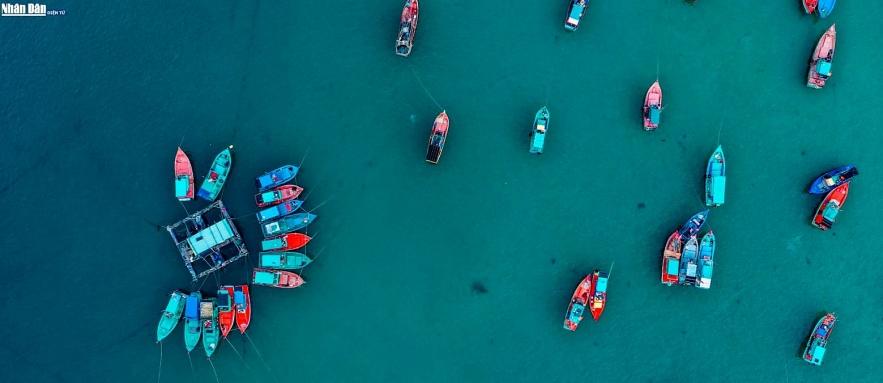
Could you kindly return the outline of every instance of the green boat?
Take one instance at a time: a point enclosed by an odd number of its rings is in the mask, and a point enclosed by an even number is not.
[[[218,325],[218,305],[216,297],[201,300],[199,308],[200,320],[202,327],[203,344],[207,357],[210,357],[217,348],[220,338],[220,333]]]
[[[718,146],[708,161],[706,176],[706,187],[705,200],[706,205],[714,207],[722,205],[724,201],[726,181],[725,170],[725,158],[721,146]]]
[[[186,301],[185,310],[185,343],[188,353],[194,349],[198,343],[201,335],[201,330],[199,314],[199,303],[203,296],[197,291],[190,294]]]
[[[311,223],[317,216],[312,214],[304,213],[298,213],[281,218],[277,220],[262,224],[261,228],[265,239],[266,238],[296,231],[305,227]]]
[[[530,135],[530,153],[535,154],[542,154],[546,132],[550,121],[550,114],[547,108],[545,106],[537,112],[533,126]]]
[[[274,269],[300,269],[309,264],[312,260],[305,254],[297,252],[261,252],[259,255],[259,267]]]
[[[217,198],[221,191],[229,174],[232,164],[232,155],[230,150],[232,146],[224,150],[217,155],[206,178],[203,182],[201,187],[197,195],[198,197],[211,202]]]
[[[157,332],[157,342],[161,341],[171,333],[177,325],[183,314],[187,297],[187,295],[179,291],[175,291],[171,295],[170,299],[159,322]]]

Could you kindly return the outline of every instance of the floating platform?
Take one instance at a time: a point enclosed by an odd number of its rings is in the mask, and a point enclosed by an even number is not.
[[[218,270],[249,254],[234,223],[222,201],[218,200],[205,208],[189,216],[181,221],[165,227],[172,237],[189,273],[194,281]]]

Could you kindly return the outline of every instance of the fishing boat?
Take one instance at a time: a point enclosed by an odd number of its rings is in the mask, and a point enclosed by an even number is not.
[[[193,199],[195,190],[194,187],[194,176],[190,160],[181,148],[179,147],[176,154],[175,161],[175,189],[176,197],[181,201],[189,201]]]
[[[724,204],[725,194],[726,179],[725,172],[725,158],[720,144],[713,153],[708,161],[706,173],[706,185],[705,200],[706,206],[716,207]]]
[[[295,288],[300,286],[306,282],[296,273],[286,271],[257,268],[255,268],[253,272],[253,284],[281,288]]]
[[[210,358],[213,353],[217,348],[220,338],[220,334],[218,330],[218,301],[214,298],[208,298],[202,300],[200,303],[200,319],[202,326],[202,332],[203,344],[206,355]]]
[[[833,189],[822,201],[811,223],[814,226],[822,230],[830,229],[833,226],[836,216],[842,208],[848,195],[849,183],[847,182]]]
[[[262,222],[279,218],[295,212],[300,208],[303,203],[301,200],[289,200],[277,205],[269,207],[257,213],[257,219],[259,223]]]
[[[575,331],[583,318],[585,310],[589,300],[589,296],[592,291],[592,275],[588,275],[584,279],[578,286],[574,293],[567,310],[564,321],[564,329]]]
[[[607,272],[602,272],[598,270],[594,270],[592,277],[592,293],[590,297],[589,305],[590,311],[595,321],[598,321],[603,311],[606,304],[606,292],[609,275]]]
[[[437,164],[441,157],[448,132],[449,126],[449,118],[445,111],[442,111],[436,119],[433,124],[431,137],[430,135],[427,151],[426,161],[432,164]]]
[[[258,207],[267,207],[277,205],[287,201],[293,200],[299,196],[304,189],[295,185],[282,185],[271,190],[255,195],[255,202]]]
[[[290,165],[285,165],[281,167],[263,174],[255,179],[255,186],[259,192],[262,192],[284,184],[294,179],[298,171],[298,167]]]
[[[817,322],[811,333],[804,352],[804,361],[816,365],[821,365],[824,357],[828,340],[836,320],[836,316],[832,313],[828,313]]]
[[[262,251],[282,251],[295,250],[302,247],[308,243],[311,238],[304,234],[298,233],[291,233],[283,235],[269,238],[261,242],[262,247]]]
[[[802,0],[802,3],[805,10],[807,14],[811,14],[815,11],[818,4],[818,0]]]
[[[549,123],[550,115],[548,110],[544,105],[536,114],[533,126],[529,136],[530,145],[529,152],[533,154],[542,154],[544,145],[545,136]]]
[[[201,335],[201,324],[199,316],[199,305],[203,295],[197,290],[196,292],[192,292],[186,301],[185,308],[185,329],[184,333],[185,341],[185,345],[188,353],[194,349],[198,343]]]
[[[705,210],[696,214],[689,220],[685,223],[679,231],[680,239],[682,242],[686,242],[690,237],[696,236],[701,228],[704,224],[708,216],[709,210]]]
[[[688,286],[695,285],[697,278],[697,266],[698,244],[697,238],[693,236],[685,243],[680,262],[680,266],[678,278],[678,284]]]
[[[407,57],[411,52],[418,22],[419,10],[419,5],[417,0],[406,0],[402,13],[400,27],[396,43],[396,54],[402,56]]]
[[[244,334],[250,322],[251,311],[249,290],[247,285],[238,285],[234,287],[235,322],[241,333]]]
[[[297,252],[261,252],[259,255],[259,267],[277,269],[300,269],[309,264],[312,260],[305,254]]]
[[[218,291],[217,306],[218,304],[218,324],[222,337],[226,338],[233,327],[235,319],[235,312],[233,306],[233,300],[234,290],[233,286],[222,286]]]
[[[658,80],[656,80],[648,90],[645,96],[645,101],[643,107],[643,121],[644,129],[648,131],[657,130],[660,122],[662,107],[662,91]]]
[[[698,288],[706,289],[710,289],[712,279],[713,267],[713,260],[715,248],[715,238],[712,231],[709,231],[702,239],[699,246],[698,265],[697,269],[698,281],[695,286]]]
[[[217,198],[224,186],[232,166],[232,155],[230,149],[232,145],[229,148],[225,149],[217,155],[206,178],[203,182],[201,187],[197,194],[199,198],[212,202]]]
[[[832,63],[834,55],[836,36],[835,25],[832,25],[819,40],[810,60],[810,67],[808,73],[806,86],[811,88],[818,89],[823,88],[829,78],[832,74]]]
[[[682,245],[679,232],[675,231],[669,238],[666,243],[663,253],[662,268],[662,275],[661,282],[670,286],[678,282],[678,277],[680,261],[682,250]]]
[[[833,10],[833,9],[836,4],[836,0],[818,0],[817,12],[818,12],[820,19],[824,19],[828,17]]]
[[[161,341],[171,333],[177,325],[183,314],[186,302],[187,295],[179,291],[174,291],[171,295],[168,303],[159,321],[157,332],[157,342]]]
[[[570,31],[576,31],[579,25],[581,19],[584,15],[588,4],[588,0],[571,0],[570,3],[565,21],[565,28]]]
[[[296,231],[309,225],[317,216],[313,214],[305,213],[297,213],[260,225],[264,236],[266,238]]]
[[[829,171],[818,177],[809,188],[809,194],[823,194],[827,193],[832,189],[849,181],[854,177],[858,175],[858,171],[854,165],[846,165]]]

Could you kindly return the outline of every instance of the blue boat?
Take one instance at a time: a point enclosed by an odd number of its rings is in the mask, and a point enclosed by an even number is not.
[[[704,224],[708,216],[709,210],[705,210],[696,214],[689,220],[685,223],[679,231],[680,238],[682,242],[686,242],[690,237],[696,236]]]
[[[706,187],[705,200],[706,206],[716,207],[722,205],[724,201],[726,181],[725,170],[725,158],[721,146],[718,146],[710,158],[708,162],[706,173]]]
[[[295,177],[298,171],[297,167],[290,165],[286,165],[266,173],[260,176],[255,179],[255,186],[259,192],[262,192],[289,182]]]
[[[689,286],[696,284],[697,276],[697,268],[698,242],[695,236],[693,236],[685,243],[680,262],[680,267],[678,277],[678,284]]]
[[[712,231],[710,231],[701,239],[699,247],[698,264],[698,268],[697,272],[698,276],[698,281],[695,286],[698,288],[706,289],[710,289],[712,279],[713,265],[713,260],[715,248],[715,238]]]
[[[199,304],[202,298],[201,292],[197,291],[191,293],[189,297],[186,299],[185,310],[185,330],[184,334],[185,338],[185,345],[188,353],[194,349],[198,343],[202,333],[200,328],[202,328],[199,316]]]
[[[836,3],[836,0],[818,0],[817,10],[820,18],[825,19],[832,12],[834,7]]]
[[[530,134],[530,153],[535,154],[542,154],[543,150],[545,137],[549,122],[550,115],[548,110],[545,106],[536,113],[534,124]]]
[[[805,361],[815,365],[821,365],[825,354],[827,342],[836,321],[836,316],[832,313],[828,313],[827,315],[819,320],[814,328],[806,345],[803,358]]]
[[[576,31],[579,25],[580,20],[584,15],[588,4],[588,0],[571,0],[568,10],[567,17],[565,21],[565,29],[572,31]]]
[[[809,189],[809,194],[824,194],[836,187],[850,181],[854,177],[858,175],[858,171],[854,165],[846,165],[827,172],[822,175],[815,180]]]
[[[281,218],[261,225],[261,229],[265,238],[266,238],[296,231],[308,226],[317,216],[313,214],[305,213],[298,213]]]
[[[224,186],[232,166],[232,155],[230,149],[232,145],[217,155],[206,178],[203,182],[197,196],[212,203],[217,198]]]
[[[290,200],[278,205],[272,206],[257,213],[257,219],[259,223],[262,222],[279,218],[295,212],[301,207],[303,201],[299,200]]]

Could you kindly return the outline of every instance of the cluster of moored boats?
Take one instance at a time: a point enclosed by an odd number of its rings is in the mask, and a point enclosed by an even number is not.
[[[157,332],[157,342],[163,341],[174,329],[183,316],[185,324],[184,335],[185,344],[188,353],[192,351],[202,339],[205,352],[207,357],[211,357],[216,350],[221,339],[226,339],[235,324],[243,335],[250,324],[251,311],[249,290],[247,285],[221,286],[217,293],[217,297],[204,297],[200,291],[195,291],[189,294],[179,291],[173,292],[159,322]]]
[[[833,225],[837,215],[840,211],[848,195],[850,180],[858,174],[857,168],[853,165],[847,165],[829,171],[823,174],[815,180],[809,189],[809,194],[825,194],[811,221],[812,225],[822,230],[830,229]]]

